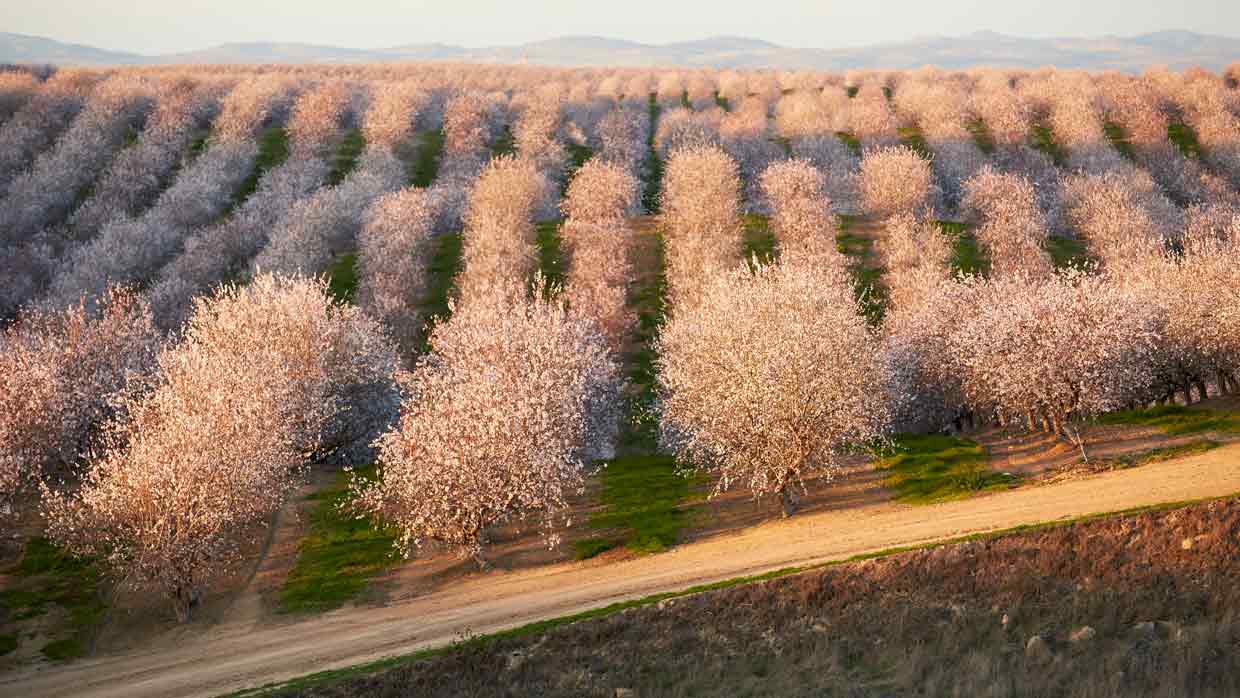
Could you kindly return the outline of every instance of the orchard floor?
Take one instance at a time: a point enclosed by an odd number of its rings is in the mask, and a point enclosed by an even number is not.
[[[209,696],[448,643],[467,635],[490,632],[662,592],[794,566],[804,566],[881,550],[1000,529],[1156,504],[1240,494],[1240,444],[1229,444],[1199,455],[1130,469],[1091,474],[1040,486],[1028,486],[930,506],[906,506],[866,492],[878,484],[860,478],[822,490],[833,493],[787,520],[766,518],[755,525],[741,522],[688,532],[691,541],[658,555],[593,559],[583,562],[547,560],[545,564],[447,575],[418,594],[391,594],[383,605],[351,606],[316,616],[293,618],[255,611],[249,590],[234,594],[230,610],[216,620],[149,634],[147,642],[126,651],[104,653],[62,666],[27,666],[0,676],[0,693],[29,696]],[[268,550],[280,551],[292,537],[293,528],[278,526]],[[736,507],[754,510],[751,501],[738,495]]]

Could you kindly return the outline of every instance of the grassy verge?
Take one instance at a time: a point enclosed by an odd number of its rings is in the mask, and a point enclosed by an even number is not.
[[[1056,165],[1061,167],[1066,164],[1068,155],[1066,151],[1056,140],[1053,132],[1049,126],[1041,124],[1032,127],[1030,135],[1030,144],[1033,148],[1042,152],[1049,156]]]
[[[440,129],[422,134],[409,173],[409,181],[412,186],[423,188],[430,187],[434,181],[438,171],[444,143],[444,132]]]
[[[1072,268],[1084,268],[1092,261],[1085,243],[1078,238],[1058,235],[1052,235],[1047,238],[1045,248],[1052,259],[1054,266],[1059,269]]]
[[[982,152],[988,155],[993,153],[996,149],[996,143],[994,138],[988,127],[982,119],[972,119],[966,125],[975,143]]]
[[[896,492],[895,500],[912,504],[927,504],[966,498],[980,491],[1011,488],[1018,480],[1013,476],[992,471],[987,467],[988,457],[983,446],[971,440],[937,435],[901,435],[895,439],[894,454],[879,461],[876,466],[889,472],[885,483]]]
[[[1126,454],[1110,459],[1101,462],[1102,466],[1111,469],[1126,469],[1196,455],[1210,451],[1220,447],[1222,443],[1209,439],[1203,439],[1184,444],[1144,450],[1136,453]]]
[[[1175,436],[1212,432],[1221,433],[1240,433],[1240,414],[1209,409],[1188,407],[1177,405],[1166,405],[1146,409],[1115,412],[1099,417],[1097,423],[1108,425],[1120,425],[1143,426],[1155,428],[1168,435]]]
[[[342,254],[335,259],[328,270],[328,290],[330,295],[339,302],[352,304],[358,283],[357,270],[357,254],[352,252]]]
[[[756,214],[746,214],[742,216],[743,228],[742,256],[751,266],[753,262],[763,265],[769,265],[777,259],[777,241],[769,226],[769,220],[767,216]]]
[[[840,131],[835,134],[837,138],[849,148],[856,157],[860,158],[862,155],[862,147],[858,138],[850,132]]]
[[[309,499],[317,502],[309,517],[309,531],[299,544],[297,560],[280,593],[280,611],[288,613],[319,612],[339,607],[362,591],[371,577],[396,563],[400,559],[394,547],[395,533],[375,526],[372,521],[354,516],[342,507],[350,501],[349,472],[341,472],[332,486],[310,495]],[[376,470],[372,467],[355,471],[365,478],[374,479]]]
[[[851,261],[849,265],[854,281],[854,295],[861,305],[863,314],[871,325],[878,325],[884,316],[886,303],[886,292],[880,281],[884,270],[876,264],[872,241],[851,231],[857,220],[855,216],[839,215],[839,227],[836,238],[837,249]]]
[[[1180,151],[1187,158],[1200,161],[1202,157],[1202,150],[1194,130],[1186,123],[1179,121],[1173,121],[1168,124],[1168,138]]]
[[[606,509],[590,518],[588,526],[601,532],[600,536],[581,541],[576,544],[576,559],[586,559],[612,548],[623,546],[634,552],[645,553],[660,552],[677,543],[680,531],[685,524],[688,513],[682,506],[689,499],[692,482],[678,471],[674,458],[666,455],[642,455],[617,458],[607,464],[600,477],[602,489],[599,499]]]
[[[914,125],[909,127],[902,127],[897,130],[901,143],[915,152],[924,159],[929,160],[933,158],[932,152],[928,146],[920,129]]]
[[[650,121],[650,128],[647,141],[647,155],[645,165],[645,178],[642,196],[643,207],[649,214],[657,214],[660,208],[661,179],[663,175],[664,165],[655,148],[654,141],[659,116],[661,109],[654,97],[649,100],[648,106]]]
[[[559,234],[560,221],[544,221],[536,224],[536,243],[539,260],[539,270],[548,285],[548,289],[562,287],[565,277],[565,266],[561,251],[562,240]]]
[[[503,128],[502,132],[491,145],[491,153],[492,157],[497,157],[507,155],[514,155],[516,151],[514,138],[510,126],[506,124]]]
[[[1112,147],[1124,157],[1130,161],[1134,159],[1134,153],[1129,138],[1122,126],[1116,122],[1106,121],[1103,126],[1105,134]]]
[[[759,574],[732,578],[677,591],[658,593],[555,618],[541,620],[484,635],[471,636],[464,641],[426,649],[341,669],[323,671],[294,679],[232,693],[224,698],[241,698],[260,695],[279,695],[358,676],[372,674],[425,659],[503,640],[540,634],[555,628],[578,622],[612,615],[628,609],[653,605],[666,600],[771,580],[805,572],[924,550],[930,550],[969,542],[995,540],[1011,536],[1069,527],[1105,519],[1126,517],[1146,513],[1172,510],[1212,501],[1235,498],[1240,492],[1222,496],[1149,505],[1058,520],[1024,524],[998,530],[964,535],[915,545],[893,547],[812,565],[786,567]]]
[[[90,561],[71,556],[44,538],[33,538],[26,542],[20,563],[5,572],[9,577],[4,590],[0,592],[0,618],[5,618],[9,640],[0,640],[0,654],[5,654],[2,645],[11,645],[10,651],[15,650],[24,622],[43,616],[56,606],[64,612],[64,620],[55,627],[45,631],[51,639],[40,649],[44,656],[53,661],[64,661],[82,656],[87,650],[89,634],[107,609],[99,593],[101,575]]]
[[[445,319],[450,315],[449,302],[455,278],[462,268],[463,237],[460,231],[439,235],[434,241],[434,249],[428,267],[428,279],[426,293],[423,303],[427,317],[436,317]]]
[[[989,271],[990,263],[980,246],[976,237],[971,231],[967,224],[950,221],[935,221],[942,233],[950,239],[953,253],[951,264],[954,273],[965,275],[986,275]]]
[[[289,152],[289,141],[287,132],[284,128],[274,127],[263,131],[258,140],[258,153],[251,173],[242,183],[234,195],[230,211],[244,203],[257,189],[259,181],[265,173],[281,164],[287,159]]]
[[[347,131],[331,160],[331,167],[327,180],[329,185],[334,186],[340,184],[356,167],[359,159],[366,145],[362,132],[356,128]]]

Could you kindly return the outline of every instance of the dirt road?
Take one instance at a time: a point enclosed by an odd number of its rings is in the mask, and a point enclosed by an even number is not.
[[[327,669],[343,667],[452,641],[467,631],[480,634],[665,591],[791,566],[845,558],[861,553],[1031,523],[1049,521],[1152,504],[1240,493],[1240,443],[1197,456],[1040,487],[1031,487],[922,508],[886,503],[772,522],[742,532],[676,548],[666,553],[615,563],[576,563],[474,577],[448,589],[383,608],[344,609],[295,623],[263,627],[244,622],[214,627],[177,645],[139,653],[99,657],[60,667],[0,677],[0,694],[16,696],[84,696],[136,698],[146,696],[212,696]]]

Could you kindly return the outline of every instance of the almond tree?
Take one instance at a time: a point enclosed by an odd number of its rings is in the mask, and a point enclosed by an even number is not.
[[[355,310],[332,304],[319,282],[262,275],[246,288],[222,287],[213,297],[198,300],[182,341],[161,353],[151,391],[126,396],[122,417],[109,427],[103,449],[91,461],[78,490],[59,494],[45,489],[49,537],[75,553],[95,557],[128,588],[162,593],[171,601],[179,620],[184,622],[212,582],[237,568],[246,539],[256,535],[294,487],[305,464],[382,432],[397,405],[391,382],[396,357],[374,323]]]
[[[884,270],[883,281],[890,308],[897,311],[914,311],[935,294],[937,287],[947,282],[952,275],[950,266],[953,254],[947,239],[933,222],[906,213],[893,216],[885,221],[883,233],[876,241],[876,249]]]
[[[87,453],[100,426],[115,414],[119,394],[135,387],[152,368],[160,337],[152,322],[149,308],[130,291],[112,288],[96,314],[88,314],[82,304],[58,313],[31,312],[0,335],[0,516],[8,512],[16,497],[58,465],[75,466]]]
[[[694,146],[676,150],[668,161],[664,175],[661,212],[665,223],[667,276],[673,304],[692,297],[713,275],[737,265],[740,261],[741,224],[739,210],[741,184],[736,163],[718,146]]]
[[[12,181],[0,207],[0,240],[10,245],[25,241],[44,228],[63,222],[82,193],[106,167],[112,157],[123,145],[127,134],[141,126],[153,103],[153,90],[149,82],[124,74],[107,80],[97,87],[71,126],[57,141],[53,148],[42,153],[26,171]]]
[[[986,282],[979,288],[980,300],[972,316],[961,322],[949,340],[967,401],[977,413],[991,414],[1003,424],[1023,424],[1032,430],[1043,430],[1071,440],[1086,451],[1074,423],[1148,399],[1150,388],[1155,382],[1155,351],[1161,335],[1162,321],[1153,308],[1104,278],[1074,272],[1040,281],[1017,277]]]
[[[37,91],[40,83],[34,75],[29,72],[6,70],[0,73],[0,126],[21,109]]]
[[[1021,274],[1031,277],[1044,277],[1053,273],[1053,263],[1045,247],[1050,232],[1038,204],[1034,187],[1028,180],[1017,174],[1000,173],[988,166],[963,184],[964,197],[960,207],[965,217],[979,224],[975,233],[980,244],[986,251],[991,264],[990,276],[997,277]]]
[[[357,304],[373,317],[384,323],[407,359],[412,357],[420,337],[424,318],[420,309],[426,290],[428,260],[431,256],[437,203],[433,194],[423,189],[410,188],[383,196],[367,210],[358,239],[358,277]]]
[[[632,238],[625,217],[632,214],[639,205],[639,184],[636,178],[621,166],[592,158],[578,170],[569,186],[561,206],[566,218],[561,230],[567,264],[566,299],[571,309],[597,322],[611,349],[618,352],[632,325],[633,315],[626,307],[627,287],[632,271],[629,255]]]
[[[864,210],[882,219],[900,213],[911,213],[915,215],[928,215],[932,212],[935,193],[930,163],[909,148],[901,145],[868,151],[860,163],[859,186]]]
[[[456,279],[456,287],[462,304],[466,305],[504,288],[514,297],[523,295],[525,286],[536,267],[535,231],[532,221],[534,212],[548,185],[532,162],[509,156],[502,156],[491,161],[480,176],[470,196],[462,251],[464,267]]]
[[[73,119],[82,109],[90,93],[103,76],[99,73],[85,70],[59,70],[55,75],[39,85],[33,96],[0,128],[0,191],[6,191],[10,182],[28,168],[38,154],[51,145],[70,125]]]
[[[270,116],[281,111],[292,96],[295,85],[286,78],[271,76],[242,82],[225,98],[221,113],[216,120],[207,151],[182,170],[171,187],[163,191],[154,205],[137,218],[120,218],[107,223],[93,240],[70,250],[59,266],[45,302],[54,307],[65,307],[85,295],[89,302],[111,283],[144,282],[177,256],[193,231],[216,220],[227,211],[236,192],[251,171],[258,153],[257,138],[259,131]]]
[[[403,381],[407,393],[398,427],[380,438],[379,481],[355,483],[359,507],[399,530],[398,546],[408,554],[435,544],[454,548],[486,567],[487,529],[501,524],[537,518],[550,545],[556,544],[555,523],[566,518],[567,498],[582,491],[589,459],[607,455],[618,427],[620,378],[605,344],[591,322],[568,312],[561,302],[547,300],[538,288],[530,300],[514,299],[502,288],[455,310],[450,321],[436,325],[430,337],[431,351]]]
[[[795,159],[772,164],[762,173],[760,183],[771,210],[770,224],[778,240],[780,257],[786,263],[805,262],[825,272],[830,268],[842,275],[846,270],[846,261],[837,248],[835,237],[840,222],[830,208],[832,203],[826,192],[826,180],[822,173],[807,161]]]
[[[196,133],[206,127],[219,109],[219,99],[228,86],[220,80],[195,81],[188,78],[178,78],[159,85],[158,101],[136,144],[120,152],[94,187],[94,194],[74,212],[69,222],[70,234],[75,241],[89,240],[108,222],[122,216],[137,216],[152,203],[180,166]]]
[[[840,466],[840,456],[850,448],[879,439],[888,421],[888,372],[850,290],[808,265],[787,264],[750,271],[742,269],[714,277],[695,304],[681,305],[662,329],[657,342],[661,442],[686,463],[719,474],[715,495],[741,484],[757,497],[778,496],[785,516],[792,512],[805,473],[819,468],[832,475]]]

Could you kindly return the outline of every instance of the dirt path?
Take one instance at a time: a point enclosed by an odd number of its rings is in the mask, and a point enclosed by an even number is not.
[[[1014,526],[1160,503],[1240,493],[1240,443],[1197,456],[1040,487],[1031,487],[927,507],[880,503],[768,523],[737,533],[679,547],[663,554],[615,563],[566,563],[529,570],[473,577],[449,589],[383,608],[342,610],[276,628],[241,622],[211,627],[195,638],[161,650],[89,659],[68,666],[0,677],[0,694],[27,696],[211,696],[328,669],[339,668],[454,640],[468,632],[480,634],[651,594],[786,567],[844,558],[866,552]]]

